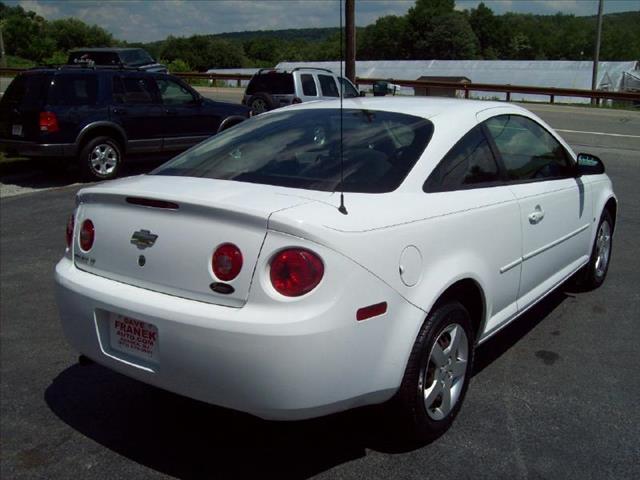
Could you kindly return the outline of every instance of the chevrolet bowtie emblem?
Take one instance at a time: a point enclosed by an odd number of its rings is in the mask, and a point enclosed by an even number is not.
[[[152,247],[158,237],[158,235],[152,233],[148,230],[141,230],[133,233],[130,242],[131,244],[136,245],[137,248],[142,250],[149,247]]]

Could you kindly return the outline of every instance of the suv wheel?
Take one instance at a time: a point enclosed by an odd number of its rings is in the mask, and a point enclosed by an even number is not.
[[[423,325],[412,350],[401,386],[395,399],[395,414],[401,420],[400,425],[406,427],[412,440],[425,441],[436,438],[448,429],[461,408],[472,372],[474,348],[470,316],[466,308],[458,301],[449,301],[438,306],[432,311]]]
[[[79,157],[81,170],[83,170],[84,176],[87,180],[108,180],[116,177],[119,171],[122,161],[122,157],[121,148],[117,142],[109,137],[101,136],[93,139],[88,142],[82,150]]]
[[[274,101],[270,95],[266,93],[258,93],[252,96],[251,96],[248,102],[248,106],[254,114],[259,114],[271,110],[275,107]]]

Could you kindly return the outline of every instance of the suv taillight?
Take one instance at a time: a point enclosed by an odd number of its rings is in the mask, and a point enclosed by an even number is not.
[[[55,113],[46,111],[44,112],[40,112],[39,117],[39,127],[41,132],[53,133],[59,131],[58,119]]]
[[[308,250],[293,248],[281,251],[275,255],[271,262],[270,275],[271,282],[276,291],[285,296],[294,297],[303,295],[314,289],[320,282],[324,273],[324,266],[321,259],[314,253]]]

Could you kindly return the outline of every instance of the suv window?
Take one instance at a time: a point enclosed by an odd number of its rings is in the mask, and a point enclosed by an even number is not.
[[[126,50],[120,52],[120,57],[123,63],[130,66],[139,66],[146,65],[154,63],[154,59],[143,49],[137,49],[135,50]]]
[[[11,83],[0,100],[4,103],[11,105],[19,105],[23,107],[38,107],[45,103],[48,89],[52,75],[50,74],[31,74],[25,75],[24,74],[16,77]]]
[[[499,152],[509,179],[516,181],[551,178],[559,178],[568,176],[572,174],[571,164],[567,152],[557,140],[541,126],[527,117],[516,115],[501,115],[490,119],[485,122]]]
[[[157,169],[153,174],[211,178],[323,191],[340,190],[342,174],[344,179],[342,186],[346,192],[380,193],[394,190],[399,186],[425,149],[433,132],[433,125],[429,120],[400,113],[367,110],[327,108],[293,110],[255,117],[215,136]],[[385,150],[375,148],[376,142],[388,146]],[[340,126],[340,115],[344,118],[342,136]]]
[[[304,96],[317,96],[317,90],[315,82],[313,76],[310,74],[301,74],[301,82]]]
[[[191,104],[195,103],[195,99],[192,93],[182,85],[175,81],[167,78],[158,78],[156,79],[163,103],[169,105]]]
[[[126,77],[113,76],[113,98],[116,103],[143,104],[156,103],[156,97],[155,93],[157,89],[155,82],[152,78],[144,77],[124,76]]]
[[[274,95],[283,94],[281,95],[294,94],[294,87],[293,76],[291,73],[277,72],[269,72],[255,75],[254,76],[247,87],[246,94],[251,95],[261,92],[266,92]]]
[[[341,77],[337,77],[341,85],[343,96],[343,98],[350,98],[359,97],[359,93],[349,81]]]
[[[329,97],[339,97],[339,93],[334,79],[332,76],[324,75],[318,75],[320,86],[322,92],[322,96]]]
[[[423,188],[424,192],[436,192],[456,190],[469,187],[490,184],[500,181],[500,175],[498,167],[481,125],[477,125],[460,140],[453,147],[445,156],[431,174],[425,183]]]
[[[52,90],[49,102],[53,105],[75,106],[82,105],[95,105],[97,101],[98,83],[96,75],[81,74],[83,75],[59,75],[55,76]]]

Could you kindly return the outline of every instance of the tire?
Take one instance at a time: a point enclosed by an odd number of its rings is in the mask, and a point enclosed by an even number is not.
[[[255,115],[271,110],[275,108],[275,104],[271,96],[267,93],[257,93],[250,97],[247,103],[248,107],[252,110],[253,114]]]
[[[466,308],[459,301],[448,301],[436,306],[429,315],[423,325],[412,349],[401,386],[392,402],[392,411],[398,425],[409,441],[425,442],[435,439],[448,430],[461,408],[472,372],[474,351],[474,337],[470,316]]]
[[[601,215],[593,245],[589,262],[584,268],[582,274],[581,283],[584,289],[591,290],[600,287],[605,279],[609,268],[612,251],[612,236],[614,224],[611,215],[608,210],[604,210]]]
[[[118,142],[110,137],[104,136],[100,136],[90,140],[84,145],[78,158],[84,179],[91,181],[102,180],[107,180],[115,178],[118,174],[123,161],[122,150]]]

